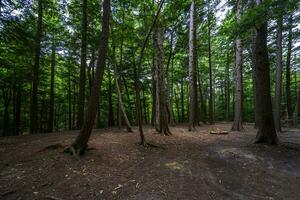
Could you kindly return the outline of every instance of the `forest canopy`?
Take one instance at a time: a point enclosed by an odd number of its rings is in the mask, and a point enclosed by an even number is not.
[[[0,0],[0,65],[1,103],[1,136],[20,135],[30,133],[42,133],[81,129],[86,125],[85,121],[93,121],[90,128],[115,127],[127,126],[127,130],[131,132],[131,125],[152,124],[158,132],[170,135],[169,125],[188,123],[189,131],[203,123],[212,124],[216,121],[233,121],[232,129],[243,130],[243,122],[254,122],[259,127],[273,120],[276,130],[280,131],[282,125],[298,124],[299,108],[299,81],[300,77],[299,56],[300,47],[299,34],[299,1],[265,0],[261,1],[247,0],[235,0],[151,1],[110,1],[106,12],[104,8],[105,2],[96,0],[70,0],[66,1],[46,0],[36,0],[16,1]],[[261,113],[268,112],[270,119],[263,118]],[[97,99],[92,107],[90,102],[92,96]],[[98,82],[98,89],[92,92]]]

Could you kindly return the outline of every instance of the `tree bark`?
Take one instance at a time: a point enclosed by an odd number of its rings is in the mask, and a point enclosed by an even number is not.
[[[180,92],[181,92],[180,96],[182,97],[180,97],[181,103],[181,122],[183,123],[185,121],[185,117],[184,112],[185,112],[184,107],[184,81],[183,76],[181,80],[180,84],[181,82],[181,87]]]
[[[3,103],[4,107],[3,116],[3,136],[9,136],[9,106],[11,98],[11,89],[9,88],[2,88]]]
[[[119,105],[121,110],[127,126],[127,130],[128,132],[132,132],[131,124],[130,123],[127,116],[124,105],[122,100],[119,84],[119,80],[120,79],[116,78],[116,87],[119,103]]]
[[[194,59],[195,53],[195,47],[194,49],[195,40],[194,36],[196,35],[194,34],[195,28],[194,21],[195,19],[194,14],[195,8],[194,1],[191,2],[190,11],[189,30],[189,125],[188,130],[191,131],[195,129],[195,125],[196,123],[195,119],[196,109],[196,100],[195,91],[196,93],[195,86],[195,57]]]
[[[294,114],[294,125],[296,126],[298,125],[300,110],[300,85],[299,83],[298,88],[297,97],[296,102]]]
[[[158,117],[157,115],[158,121],[158,132],[166,135],[170,135],[171,133],[168,126],[168,118],[167,105],[168,107],[166,96],[166,87],[164,74],[165,74],[164,68],[163,37],[163,32],[162,28],[159,27],[156,32],[155,46],[157,51],[156,52],[156,65],[157,85],[157,97],[158,97],[156,101],[158,102],[157,107],[158,107],[157,111]]]
[[[290,81],[291,83],[290,70],[291,59],[292,41],[292,35],[293,17],[294,16],[290,15],[288,21],[288,45],[286,63],[286,101],[288,116],[289,119],[292,119],[292,111],[291,94],[291,86]]]
[[[208,51],[209,69],[209,122],[211,125],[214,124],[214,118],[213,101],[213,92],[212,69],[211,52],[211,29],[210,14],[211,16],[210,6],[208,5],[209,6],[208,11]]]
[[[51,72],[50,89],[50,95],[49,110],[48,127],[48,131],[49,133],[53,132],[54,114],[54,82],[55,74],[56,56],[56,45],[54,40],[53,38],[52,45],[51,62]]]
[[[242,108],[243,102],[242,104],[243,96],[242,98],[243,92],[243,76],[242,78],[243,69],[242,71],[243,59],[242,60],[243,47],[242,40],[239,35],[236,41],[236,70],[235,68],[236,76],[235,97],[235,109],[234,120],[233,125],[231,129],[234,131],[239,131],[243,130],[243,125],[242,123],[243,119],[242,113],[243,115],[243,106]],[[242,0],[238,0],[237,3],[237,12],[236,17],[237,23],[240,23],[242,15],[243,6],[243,2]]]
[[[114,126],[114,116],[113,109],[112,94],[112,90],[111,75],[110,70],[108,70],[109,87],[108,90],[108,126],[110,127]]]
[[[156,95],[157,97],[156,92],[156,72],[155,67],[156,69],[155,58],[154,54],[153,52],[153,56],[152,63],[153,61],[152,72],[152,112],[151,123],[156,129]]]
[[[33,72],[32,81],[31,101],[30,102],[30,133],[37,133],[38,131],[38,90],[39,76],[40,62],[41,42],[43,32],[42,27],[43,21],[42,23],[43,17],[43,0],[38,0],[38,15],[37,26],[35,42],[35,58],[33,67],[32,72]]]
[[[72,128],[72,104],[71,100],[72,96],[70,95],[72,95],[71,91],[72,93],[71,88],[71,76],[70,69],[68,66],[68,127],[70,131]]]
[[[80,80],[79,87],[79,92],[78,105],[77,124],[77,129],[81,129],[83,123],[84,117],[84,112],[85,96],[85,92],[86,74],[86,70],[87,46],[87,31],[88,21],[87,17],[88,9],[88,4],[87,0],[83,0],[82,9],[82,19],[81,38],[81,56],[80,73],[79,82]]]
[[[21,102],[22,92],[22,84],[20,83],[18,83],[16,87],[16,93],[14,109],[14,135],[19,135],[21,131],[21,126],[20,128],[21,122],[21,106],[22,100]]]
[[[140,83],[139,79],[140,75],[140,71],[144,55],[144,51],[148,42],[150,36],[152,32],[158,18],[160,12],[164,3],[164,0],[161,0],[160,5],[159,3],[159,8],[156,14],[153,22],[146,36],[143,44],[141,50],[137,64],[138,65],[134,68],[135,72],[135,83],[136,101],[137,119],[137,123],[139,127],[140,139],[140,144],[144,146],[148,145],[147,144],[147,143],[144,136],[142,125],[141,103],[140,96]]]
[[[106,62],[107,53],[108,47],[109,29],[110,9],[110,0],[104,0],[103,5],[102,33],[101,34],[96,70],[95,76],[93,84],[92,93],[89,99],[88,109],[87,110],[83,125],[78,136],[74,142],[70,147],[69,150],[74,156],[78,158],[80,154],[82,154],[86,151],[88,141],[90,137],[98,109],[99,98],[100,94],[100,90],[103,78],[104,70]]]
[[[278,140],[274,124],[273,114],[272,109],[270,87],[270,74],[268,53],[267,44],[267,23],[266,19],[262,19],[265,21],[256,26],[256,33],[254,51],[254,64],[257,86],[256,90],[257,110],[259,118],[258,119],[259,122],[258,127],[258,131],[256,136],[255,143],[266,143],[271,145],[273,144],[277,144]]]
[[[230,63],[230,59],[229,52],[227,54],[226,68],[225,71],[226,76],[224,77],[226,77],[225,84],[225,96],[226,106],[226,110],[225,117],[226,121],[230,121],[230,70],[229,72],[230,65],[229,67]]]
[[[277,29],[276,48],[276,73],[275,92],[275,99],[274,114],[275,126],[277,131],[281,132],[281,97],[282,77],[282,26],[283,20],[281,15],[278,20],[277,18]]]

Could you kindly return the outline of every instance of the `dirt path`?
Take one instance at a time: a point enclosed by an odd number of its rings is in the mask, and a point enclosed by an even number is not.
[[[289,130],[279,135],[280,145],[274,147],[259,145],[252,145],[251,141],[255,136],[255,131],[248,125],[244,133],[231,132],[227,135],[211,135],[208,131],[214,128],[229,130],[230,124],[218,124],[213,127],[209,126],[200,126],[196,132],[187,132],[187,127],[177,127],[171,129],[173,136],[169,137],[157,135],[149,126],[145,131],[147,139],[163,148],[143,148],[137,144],[138,136],[136,128],[133,134],[114,129],[107,129],[95,130],[90,142],[90,150],[78,162],[62,151],[73,140],[78,132],[70,132],[57,134],[37,135],[13,137],[0,139],[0,199],[48,199],[52,200],[71,199],[127,199],[131,200],[200,199],[300,199],[300,130]]]

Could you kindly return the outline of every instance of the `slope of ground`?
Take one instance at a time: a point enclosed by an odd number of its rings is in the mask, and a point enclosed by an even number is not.
[[[0,199],[48,199],[52,200],[73,199],[124,199],[135,200],[194,199],[300,199],[300,135],[299,130],[287,130],[279,135],[280,144],[274,147],[261,145],[254,145],[250,142],[255,138],[255,130],[248,124],[244,132],[231,132],[227,135],[212,135],[208,132],[213,129],[230,130],[230,124],[218,124],[214,126],[203,125],[194,132],[188,132],[186,127],[180,126],[171,128],[173,136],[160,136],[150,127],[145,128],[147,140],[156,144],[161,148],[145,148],[137,144],[139,138],[136,128],[133,133],[127,133],[117,129],[108,129],[94,130],[89,144],[90,150],[78,161],[62,151],[76,137],[77,132],[12,137],[0,139]]]

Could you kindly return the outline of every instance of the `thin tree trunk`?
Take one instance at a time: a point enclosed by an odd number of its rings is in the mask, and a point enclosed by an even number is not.
[[[171,72],[171,80],[167,81],[169,82],[168,87],[170,91],[171,92],[167,92],[170,93],[168,101],[168,108],[169,118],[169,122],[171,126],[175,126],[174,114],[173,107],[173,95],[174,91],[173,86],[173,82],[174,76],[173,78],[174,70],[174,57],[173,52],[171,55],[173,55],[172,57]]]
[[[214,124],[213,101],[213,90],[212,73],[212,69],[211,52],[211,25],[210,18],[211,10],[210,12],[210,7],[209,5],[208,12],[208,51],[209,69],[209,122],[211,125]]]
[[[205,102],[203,93],[202,89],[202,85],[200,81],[200,73],[198,72],[199,91],[200,105],[200,117],[201,115],[200,120],[205,124],[207,121],[207,117],[206,104]]]
[[[291,88],[290,84],[291,80],[290,73],[291,56],[292,44],[292,33],[293,17],[294,16],[290,15],[288,21],[288,45],[286,63],[286,101],[288,116],[289,119],[292,119],[292,111],[291,94]]]
[[[114,116],[113,109],[112,94],[112,90],[111,75],[110,70],[108,70],[109,87],[108,90],[108,126],[110,127],[114,126]]]
[[[77,84],[74,80],[72,84],[73,84],[73,108],[72,123],[72,129],[76,129],[76,103],[74,102],[78,102],[75,100],[77,100],[77,96],[78,96],[76,92],[77,92],[77,88],[76,87]]]
[[[181,93],[181,122],[183,123],[185,119],[184,112],[185,111],[184,108],[184,81],[182,76],[181,83],[181,91],[180,89]]]
[[[159,62],[158,58],[159,54],[156,50],[155,53],[155,62],[154,60],[155,66],[155,128],[157,132],[160,132],[160,107],[159,84],[160,84],[159,79]],[[153,41],[154,49],[158,49],[157,40],[157,30],[153,35]]]
[[[9,106],[11,98],[11,90],[10,88],[6,89],[4,88],[2,89],[3,103],[4,110],[3,113],[3,136],[8,136],[9,134]]]
[[[70,131],[72,128],[72,108],[71,97],[72,99],[71,92],[71,79],[70,68],[68,68],[68,127]]]
[[[100,41],[98,56],[96,72],[95,76],[91,95],[89,99],[88,110],[87,110],[83,125],[78,136],[74,142],[70,147],[69,150],[77,159],[79,155],[84,153],[87,147],[87,144],[90,137],[98,109],[99,98],[100,94],[100,90],[103,78],[104,70],[106,63],[106,59],[108,47],[109,30],[110,8],[110,0],[104,0],[103,5],[103,10],[102,31]]]
[[[243,61],[242,57],[243,49],[242,39],[239,36],[236,40],[236,70],[235,68],[236,76],[235,97],[235,105],[234,109],[235,109],[234,117],[234,121],[231,129],[234,131],[239,131],[243,130],[243,124],[242,126],[243,119],[243,115],[242,117],[243,111],[243,106],[242,108],[243,102],[242,104],[243,99],[242,94],[243,96],[243,79],[242,75],[243,71],[242,69]],[[241,23],[240,22],[242,15],[243,6],[243,2],[242,0],[238,0],[237,5],[237,12],[236,17],[237,23]]]
[[[226,113],[225,115],[226,121],[230,121],[230,70],[229,72],[230,65],[229,67],[230,63],[230,59],[229,52],[227,54],[226,68],[225,71],[226,76],[225,81],[225,91],[226,107]]]
[[[143,89],[142,92],[143,97],[142,95],[143,104],[143,108],[142,111],[143,109],[144,119],[144,123],[147,124],[148,124],[148,119],[147,115],[148,117],[147,110],[147,103],[145,93]]]
[[[16,90],[15,104],[14,108],[15,106],[14,113],[14,135],[19,135],[21,131],[20,127],[21,123],[21,103],[22,103],[21,99],[22,93],[21,84],[19,83],[18,85],[17,83]]]
[[[140,94],[140,81],[139,81],[141,65],[142,65],[142,61],[144,56],[144,51],[148,42],[149,38],[158,18],[160,12],[164,3],[164,0],[161,0],[160,5],[159,3],[159,8],[156,14],[153,22],[151,27],[150,28],[148,33],[145,38],[141,51],[137,65],[135,68],[135,84],[136,100],[137,116],[137,120],[139,128],[140,136],[140,140],[141,145],[146,146],[147,144],[147,143],[144,136],[142,125],[141,105]]]
[[[177,117],[177,121],[179,124],[180,120],[180,114],[179,103],[179,99],[177,95],[176,90],[174,90],[174,94],[176,105]]]
[[[116,86],[118,98],[120,107],[121,110],[127,126],[127,130],[128,132],[132,132],[131,124],[130,123],[127,116],[124,105],[122,100],[119,84],[119,79],[116,79]]]
[[[254,65],[256,77],[257,86],[256,90],[257,110],[259,118],[258,119],[258,131],[256,136],[255,143],[277,144],[278,140],[274,124],[274,121],[272,109],[270,87],[270,74],[268,53],[267,44],[267,21],[260,24],[256,29],[255,45],[254,50]]]
[[[38,0],[38,15],[37,26],[35,42],[35,58],[33,67],[32,72],[33,72],[32,83],[31,99],[30,106],[30,133],[37,133],[38,131],[38,88],[39,78],[40,62],[41,42],[43,32],[42,27],[43,21],[42,23],[43,15],[43,0]]]
[[[84,117],[84,112],[85,96],[85,92],[86,74],[86,70],[87,46],[87,39],[88,13],[88,0],[83,0],[82,9],[82,18],[81,37],[81,56],[80,73],[79,82],[80,80],[79,87],[79,94],[78,105],[77,124],[77,129],[81,129],[83,123]]]
[[[89,96],[91,95],[92,87],[92,85],[94,77],[94,73],[95,57],[95,53],[93,48],[91,55],[92,53],[91,58],[91,60],[88,67],[88,75],[89,91]]]
[[[132,132],[132,130],[130,122],[128,119],[125,109],[122,99],[122,97],[120,87],[120,82],[119,73],[116,65],[115,58],[115,51],[113,51],[113,56],[115,68],[115,74],[116,78],[115,79],[117,96],[118,98],[118,104],[119,106],[118,111],[119,109],[118,114],[119,120],[123,118],[121,118],[122,116],[121,117],[122,114],[124,118],[127,126],[127,132]],[[123,39],[122,39],[120,51],[121,53],[120,66],[123,66]],[[119,127],[121,127],[120,121],[119,123]],[[120,111],[122,112],[119,112]]]
[[[194,43],[195,45],[194,38],[194,27],[195,29],[194,22],[194,18],[195,20],[194,14],[194,10],[195,10],[194,6],[194,1],[192,0],[190,8],[189,33],[189,125],[188,130],[191,131],[195,129],[195,112],[196,106],[195,108],[196,102],[195,104],[196,99],[195,92],[195,79],[194,81],[195,75],[195,62],[194,64],[195,58],[194,59],[195,54]]]
[[[168,59],[166,68],[167,84],[166,90],[167,98],[167,102],[168,106],[167,107],[168,117],[168,121],[171,126],[174,126],[175,124],[174,120],[173,105],[173,72],[174,62],[173,45],[173,41],[174,35],[171,31],[170,44]],[[169,70],[171,64],[171,79],[169,76],[170,71]]]
[[[277,30],[276,49],[276,73],[275,92],[275,99],[274,114],[275,126],[277,131],[281,132],[281,98],[282,78],[282,28],[283,18],[281,17],[280,16],[278,20],[277,18]]]
[[[297,126],[298,125],[300,110],[300,85],[299,83],[298,88],[297,97],[296,102],[294,114],[294,126]]]
[[[48,127],[48,132],[53,132],[54,114],[54,83],[55,73],[56,55],[56,45],[54,40],[53,38],[52,45],[51,63],[51,72],[50,89],[50,95],[49,110]]]
[[[153,59],[152,74],[152,116],[151,121],[152,125],[156,128],[156,95],[157,97],[156,92],[156,70],[155,57],[153,52],[153,57],[152,61]]]

